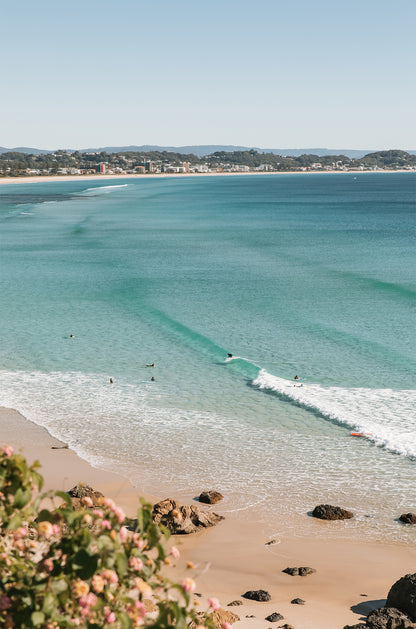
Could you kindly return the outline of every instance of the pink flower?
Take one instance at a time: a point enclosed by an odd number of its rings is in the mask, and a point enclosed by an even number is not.
[[[174,546],[173,545],[170,549],[170,554],[176,559],[178,559],[180,557],[180,553],[178,549]]]
[[[4,446],[2,449],[2,453],[7,457],[9,458],[13,453],[13,447],[11,446]]]
[[[5,610],[11,607],[11,599],[7,596],[1,596],[0,599],[0,610]]]
[[[93,502],[91,498],[87,496],[86,496],[81,499],[82,504],[86,506],[87,507],[91,507],[93,506]]]
[[[186,578],[181,581],[181,585],[185,592],[194,592],[196,588],[196,585],[193,579],[189,578]]]
[[[38,532],[39,536],[47,538],[51,537],[54,533],[54,528],[52,524],[48,521],[43,521],[39,523],[38,528]]]
[[[232,629],[232,627],[230,623],[224,622],[225,623],[221,623],[223,624],[221,625],[223,629]]]
[[[105,569],[101,574],[102,577],[107,580],[111,583],[113,584],[118,583],[118,576],[116,572],[114,570],[110,569]]]
[[[102,528],[106,529],[111,530],[111,523],[107,520],[102,520],[101,524]]]
[[[114,510],[115,506],[115,505],[114,501],[110,498],[104,498],[101,502],[112,510]]]
[[[121,508],[115,507],[113,510],[114,514],[115,514],[117,519],[120,524],[124,521],[126,516],[125,515]]]
[[[55,535],[59,534],[60,532],[60,526],[57,524],[53,524],[52,527],[52,534]]]
[[[27,534],[27,529],[24,527],[19,527],[14,531],[13,535],[15,539],[17,539],[25,537]]]
[[[121,527],[119,532],[120,534],[120,538],[122,542],[125,542],[127,538],[128,534],[128,530],[127,527],[123,526],[124,527]]]
[[[103,512],[102,510],[97,508],[93,510],[93,514],[99,516],[97,517],[103,518],[104,516]]]
[[[107,607],[104,607],[104,613],[106,620],[107,623],[111,624],[115,622],[116,618],[116,617],[115,613],[111,611],[109,607],[105,606]]]
[[[214,598],[210,598],[209,597],[208,602],[210,606],[215,611],[219,609],[220,607],[220,605],[218,599]]]
[[[141,571],[143,568],[143,561],[138,557],[131,556],[129,560],[129,565],[133,570],[137,571]]]
[[[52,559],[48,558],[43,562],[43,564],[46,571],[51,572],[53,569],[53,563]]]

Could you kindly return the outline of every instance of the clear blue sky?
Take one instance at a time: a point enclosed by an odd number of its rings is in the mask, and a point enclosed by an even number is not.
[[[0,147],[27,146],[41,148],[80,148],[134,144],[183,145],[190,144],[228,144],[273,148],[416,149],[415,105],[416,101],[415,56],[416,0],[144,0],[70,0],[15,0],[2,3],[0,18],[1,86]]]

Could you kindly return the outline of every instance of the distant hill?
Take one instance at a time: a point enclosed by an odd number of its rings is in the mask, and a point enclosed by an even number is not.
[[[255,147],[251,147],[228,145],[195,145],[174,147],[151,145],[132,145],[128,146],[112,146],[81,149],[67,149],[71,151],[79,150],[81,153],[90,152],[105,152],[109,153],[132,152],[141,152],[164,151],[185,154],[193,154],[199,157],[203,157],[207,155],[211,155],[215,152],[220,151],[229,152],[255,150],[260,153],[272,153],[277,155],[297,157],[303,155],[315,155],[321,157],[332,155],[344,155],[348,157],[358,159],[370,153],[374,153],[376,151],[368,150],[332,149],[320,148],[280,149],[270,149]],[[53,153],[53,150],[43,150],[34,148],[22,147],[8,148],[0,147],[0,154],[8,152],[16,152],[36,155]],[[409,150],[408,153],[416,156],[416,150]]]

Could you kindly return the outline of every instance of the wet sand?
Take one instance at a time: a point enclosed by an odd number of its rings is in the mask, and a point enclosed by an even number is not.
[[[268,545],[271,530],[279,530],[279,523],[271,523],[267,529],[253,517],[242,521],[237,513],[226,514],[226,519],[215,527],[192,536],[178,536],[172,540],[181,551],[181,557],[173,571],[174,578],[180,579],[186,574],[185,561],[192,561],[195,566],[194,574],[201,610],[207,607],[207,597],[216,596],[223,607],[239,615],[241,621],[235,624],[236,628],[267,629],[272,624],[264,619],[274,611],[284,616],[284,620],[275,623],[276,628],[287,622],[297,629],[342,629],[344,625],[357,623],[372,609],[382,606],[392,584],[404,574],[415,571],[416,548],[404,545],[303,537],[301,529],[298,537],[291,536],[276,538],[274,544]],[[153,503],[163,499],[168,495],[148,496],[134,488],[127,479],[110,472],[94,468],[42,428],[27,420],[15,410],[0,409],[0,445],[8,444],[25,455],[30,464],[37,459],[42,463],[41,472],[45,480],[45,489],[68,490],[80,482],[90,485],[116,501],[130,517],[136,514],[140,495]],[[245,591],[259,589],[270,591],[271,602],[252,602],[240,597]],[[285,567],[308,566],[316,569],[316,573],[303,577],[292,577],[282,572]],[[295,605],[290,602],[295,598],[305,599],[305,605]],[[228,602],[241,600],[244,605],[227,607]],[[221,514],[221,502],[213,507],[205,507]],[[319,522],[322,527],[331,527],[332,522]]]

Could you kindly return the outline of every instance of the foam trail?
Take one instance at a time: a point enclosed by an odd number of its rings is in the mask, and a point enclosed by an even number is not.
[[[104,193],[108,193],[112,191],[113,189],[126,187],[130,184],[114,184],[116,185],[99,186],[92,188],[88,188],[80,193],[79,194],[85,195],[88,193],[99,193],[100,190]]]
[[[376,444],[396,453],[411,457],[416,457],[416,434],[412,420],[416,401],[416,392],[411,390],[374,389],[360,388],[323,387],[317,384],[296,385],[292,382],[272,375],[262,369],[256,378],[252,381],[252,385],[259,389],[275,393],[284,399],[289,400],[330,420],[361,433],[372,433],[367,437]]]
[[[243,357],[237,356],[227,356],[229,357],[225,358],[224,362],[227,363],[231,362],[235,360],[240,360],[244,361],[248,363],[252,366],[256,367],[261,370],[261,366],[253,362],[249,359]]]

